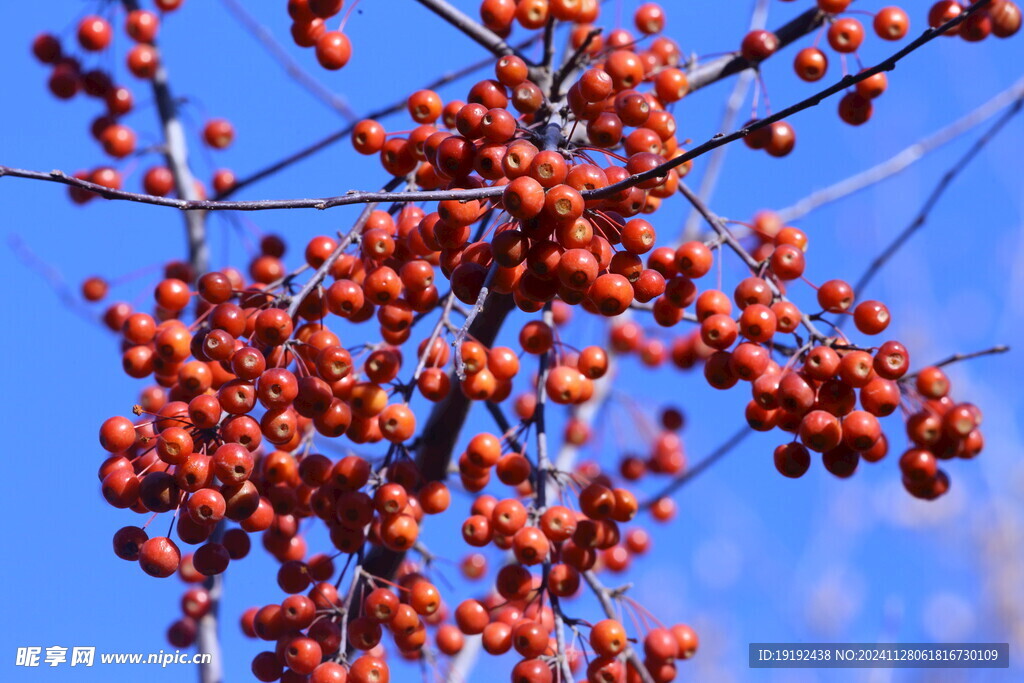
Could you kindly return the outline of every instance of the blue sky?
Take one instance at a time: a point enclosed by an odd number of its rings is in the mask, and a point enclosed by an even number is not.
[[[620,578],[666,623],[691,622],[702,637],[700,657],[679,667],[684,677],[705,680],[868,680],[864,673],[750,671],[746,667],[746,643],[762,641],[994,641],[1024,643],[1024,548],[1021,363],[1017,352],[950,368],[955,395],[984,409],[987,449],[978,460],[952,463],[953,491],[935,504],[916,502],[902,492],[895,456],[838,481],[816,462],[806,478],[789,482],[773,471],[771,453],[779,434],[755,437],[678,494],[677,521],[654,529],[653,550]],[[9,289],[4,305],[8,333],[2,336],[8,438],[0,531],[5,612],[0,640],[3,680],[190,680],[191,670],[167,668],[26,671],[12,666],[17,646],[94,645],[104,652],[151,652],[167,648],[163,631],[177,615],[181,582],[153,580],[111,554],[110,537],[135,517],[102,504],[95,472],[102,456],[94,435],[104,417],[128,413],[141,385],[119,372],[118,341],[65,306],[38,273],[4,247],[0,261]],[[906,342],[915,364],[1018,339],[1024,313],[1021,119],[1017,118],[958,178],[920,231],[867,293],[890,304],[893,337]],[[741,221],[758,209],[785,207],[816,189],[877,163],[984,102],[1019,79],[1024,50],[1019,39],[972,44],[942,38],[898,65],[871,121],[857,130],[839,123],[834,100],[796,116],[797,150],[782,161],[732,145],[712,208]],[[197,175],[207,181],[215,167],[246,173],[338,128],[344,121],[294,84],[216,2],[192,2],[167,20],[161,34],[164,58],[184,107]],[[171,209],[101,201],[77,208],[56,185],[5,178],[0,180],[4,240],[18,239],[73,287],[96,273],[115,279],[144,270],[113,289],[111,297],[140,303],[149,295],[160,261],[185,255],[181,216]],[[69,36],[86,5],[76,0],[4,4],[0,9],[0,53],[6,97],[0,112],[0,164],[68,172],[102,163],[101,151],[87,133],[95,101],[57,102],[46,90],[47,71],[28,52],[32,37],[43,30]],[[310,53],[287,47],[324,85],[345,96],[358,113],[371,110],[483,55],[478,47],[435,21],[418,3],[364,2],[348,23],[354,58],[342,72],[322,72]],[[883,245],[914,217],[928,192],[980,133],[979,128],[881,185],[818,211],[797,224],[810,235],[807,277],[815,283],[835,277],[854,280]],[[651,415],[652,405],[670,401],[688,413],[684,442],[693,463],[740,426],[746,397],[739,391],[715,393],[696,375],[665,368],[651,371],[627,360],[608,417],[587,456],[611,465],[622,448],[639,448],[628,402]],[[356,156],[343,143],[245,191],[250,198],[323,196],[382,185],[375,160]],[[210,219],[214,265],[245,258],[242,234],[278,232],[293,244],[288,264],[295,265],[307,238],[343,229],[357,211],[343,208],[324,212],[272,212]],[[250,557],[233,565],[226,584],[223,638],[229,680],[248,680],[248,662],[260,646],[241,637],[235,620],[245,607],[283,598],[275,584],[273,563],[256,542]],[[666,31],[689,53],[708,55],[734,49],[745,30],[752,2],[717,3],[710,23],[703,3],[677,3]],[[681,138],[703,141],[712,135],[733,81],[710,87],[675,107]],[[143,146],[157,141],[156,113],[147,90],[124,71],[120,18],[115,52],[87,58],[87,65],[111,67],[136,93],[136,111],[128,117]],[[778,108],[814,92],[791,74],[792,47],[764,67],[772,103]],[[207,153],[197,145],[201,122],[213,116],[233,119],[238,137],[230,151]],[[453,513],[424,532],[431,548],[458,560],[468,549],[450,540],[460,518]],[[289,39],[284,0],[251,10],[282,41]],[[655,218],[658,234],[672,238],[687,214],[676,197]],[[596,340],[601,328],[590,320],[568,330],[567,341],[580,347]],[[811,3],[771,3],[767,25],[779,25]],[[889,55],[894,46],[869,36],[860,56],[869,65]],[[131,190],[155,158],[123,163]],[[442,564],[441,573],[454,581],[453,603],[476,592]],[[637,2],[609,3],[610,17],[630,17]],[[925,2],[913,4],[911,34],[922,28]],[[937,680],[914,670],[894,672],[891,680]],[[441,90],[444,98],[463,98],[471,80]],[[954,680],[1008,680],[1009,672],[989,672]],[[582,599],[569,610],[593,615],[593,606]],[[741,276],[737,263],[727,263],[726,283]],[[452,507],[466,510],[469,498],[457,493]],[[795,287],[794,297],[809,302],[809,288]],[[857,7],[873,11],[885,3],[863,0]],[[410,128],[402,115],[385,125]],[[694,185],[707,159],[695,161]],[[899,445],[899,423],[886,426]],[[473,12],[475,2],[454,3]]]

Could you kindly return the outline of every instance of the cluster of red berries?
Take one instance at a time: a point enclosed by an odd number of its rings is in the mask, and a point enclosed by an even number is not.
[[[111,454],[100,468],[103,495],[110,504],[144,513],[177,512],[176,539],[199,548],[184,557],[171,537],[149,537],[144,528],[126,526],[115,534],[115,552],[156,577],[178,572],[187,577],[216,575],[249,552],[248,534],[262,530],[264,547],[282,562],[278,583],[305,591],[310,581],[324,581],[333,575],[333,565],[323,556],[303,562],[307,546],[298,531],[298,520],[316,515],[327,523],[336,550],[354,553],[367,542],[402,551],[414,545],[422,516],[446,510],[450,496],[443,482],[419,483],[417,470],[401,445],[415,434],[415,417],[405,403],[389,403],[385,385],[395,380],[402,363],[400,351],[387,344],[352,355],[324,325],[324,317],[332,312],[352,320],[368,320],[376,309],[382,334],[398,344],[408,338],[409,320],[398,326],[392,321],[411,310],[405,299],[384,297],[373,286],[373,257],[341,257],[330,270],[335,282],[302,303],[294,319],[278,306],[285,301],[282,241],[268,236],[250,266],[250,285],[233,268],[201,276],[193,293],[185,283],[195,278],[184,263],[170,263],[154,293],[154,313],[135,312],[120,302],[109,307],[104,320],[124,337],[123,369],[133,377],[153,376],[159,384],[144,391],[136,411],[142,417],[138,423],[116,416],[101,427],[101,444]],[[578,585],[580,572],[594,568],[599,558],[606,569],[623,571],[631,555],[645,552],[650,541],[642,529],[632,529],[621,543],[618,523],[631,520],[638,507],[627,489],[609,489],[610,482],[591,466],[575,475],[589,484],[580,495],[581,514],[560,506],[548,507],[539,525],[527,525],[527,508],[516,498],[479,497],[462,531],[469,545],[511,549],[524,567],[558,557],[557,573]],[[522,452],[511,452],[511,440],[482,432],[473,438],[458,461],[464,488],[478,492],[488,483],[491,469],[520,495],[529,495],[532,465]],[[461,388],[471,399],[504,401],[519,367],[519,354],[507,347],[487,348],[471,339],[460,348],[467,375]],[[548,372],[545,387],[553,402],[583,402],[608,366],[607,352],[597,346],[564,355]],[[330,438],[345,434],[356,443],[392,440],[399,458],[374,472],[369,462],[353,455],[335,462],[320,454],[299,453],[314,431]],[[427,399],[438,400],[448,392],[450,354],[446,344],[419,344],[427,363],[416,386]],[[541,355],[558,347],[552,327],[535,320],[524,325],[519,338],[524,352]],[[664,438],[650,469],[676,473],[681,469],[682,447]],[[337,244],[323,236],[306,245],[306,266],[320,267]],[[175,646],[194,637],[196,610],[187,611],[168,633]],[[376,254],[370,238],[391,215],[379,211],[367,221],[360,249]],[[88,300],[102,300],[107,288],[105,281],[92,277],[82,285]],[[535,409],[527,394],[516,400],[516,411],[525,421]],[[178,319],[197,297],[196,320],[190,327]],[[215,527],[228,519],[240,525],[213,539]],[[407,261],[432,277],[434,268],[424,260]],[[553,322],[564,325],[569,310],[563,304]],[[267,657],[260,655],[254,668],[266,672]],[[408,268],[402,268],[401,285],[412,282]],[[258,406],[265,410],[258,420],[251,414]],[[670,416],[667,423],[679,426],[682,418]]]
[[[540,88],[529,79],[529,69],[523,60],[512,55],[497,60],[495,78],[471,86],[466,101],[444,102],[434,91],[417,91],[408,100],[409,113],[418,126],[405,137],[389,136],[377,121],[361,121],[352,132],[352,144],[361,154],[378,154],[382,167],[391,175],[412,177],[421,189],[467,189],[503,185],[501,201],[451,199],[438,202],[437,210],[424,216],[407,239],[414,254],[423,257],[439,252],[441,269],[450,279],[457,298],[472,304],[485,283],[492,292],[511,293],[523,311],[536,311],[554,298],[611,316],[623,313],[633,301],[648,302],[665,293],[665,281],[656,270],[645,268],[641,256],[653,247],[657,235],[648,220],[630,217],[655,211],[662,199],[672,195],[689,165],[601,199],[584,199],[584,195],[658,166],[681,153],[675,134],[675,119],[663,106],[685,94],[686,76],[675,66],[681,57],[677,46],[666,38],[655,43],[657,61],[649,65],[628,47],[634,39],[621,29],[608,37],[602,63],[584,72],[565,94],[575,124],[570,139],[551,139],[551,130],[540,125],[552,112]],[[659,83],[668,75],[674,77],[678,88],[643,94],[636,89],[646,80]],[[471,226],[493,213],[502,217],[474,239]],[[603,166],[595,162],[591,155],[604,155],[613,163]],[[621,145],[628,158],[610,150]]]
[[[344,67],[350,60],[352,51],[350,39],[343,31],[345,21],[341,22],[341,27],[335,31],[329,31],[325,22],[340,13],[344,4],[344,0],[288,0],[287,7],[288,15],[292,18],[291,35],[296,45],[305,48],[313,47],[318,62],[325,69],[338,70]],[[348,9],[350,13],[359,0]]]
[[[1020,28],[1021,14],[1019,7],[1011,0],[997,0],[989,6],[975,13],[945,35],[958,36],[975,43],[991,34],[1003,38],[1013,36]],[[848,11],[852,0],[817,0],[817,7],[828,15],[825,33],[828,45],[843,58],[843,71],[846,72],[846,54],[858,59],[857,53],[866,35],[862,22],[853,16],[840,16]],[[839,100],[838,113],[841,120],[850,125],[863,125],[873,114],[873,101],[885,92],[888,86],[887,75],[882,72],[860,81]],[[796,136],[787,122],[777,122],[746,136],[745,143],[752,149],[763,149],[773,156],[786,156],[793,148]],[[899,41],[907,35],[910,25],[909,15],[902,8],[888,5],[872,15],[872,27],[877,37],[889,41]],[[819,47],[815,45],[801,49],[794,58],[794,71],[802,81],[817,82],[827,74],[829,59]],[[742,41],[740,52],[748,61],[756,64],[775,53],[780,45],[779,37],[767,30],[755,30],[748,33]],[[928,22],[931,27],[938,27],[960,15],[966,6],[956,0],[940,0],[928,12]]]
[[[940,369],[931,366],[909,376],[910,355],[901,342],[891,340],[872,348],[856,347],[838,330],[826,336],[810,325],[827,314],[850,315],[859,333],[878,336],[890,325],[890,313],[883,303],[871,299],[856,304],[853,289],[843,280],[830,280],[816,288],[817,309],[809,316],[785,296],[786,284],[803,278],[808,237],[798,228],[783,226],[772,212],[761,212],[750,225],[758,245],[752,255],[760,264],[759,273],[739,281],[730,296],[716,287],[699,292],[693,281],[707,275],[713,268],[714,254],[703,242],[686,242],[675,251],[674,272],[665,272],[665,277],[686,277],[690,293],[684,305],[694,304],[699,330],[676,338],[668,351],[658,339],[644,339],[641,327],[632,321],[613,327],[609,345],[621,354],[638,353],[646,364],[658,365],[668,356],[682,369],[701,362],[707,382],[716,389],[725,390],[747,381],[753,394],[744,414],[749,425],[760,432],[777,428],[794,434],[794,441],[775,450],[776,469],[788,477],[801,477],[810,465],[810,451],[820,452],[826,469],[839,477],[851,476],[861,459],[874,463],[886,455],[889,444],[878,420],[901,409],[912,448],[899,461],[907,490],[917,497],[934,498],[948,490],[948,476],[936,467],[936,459],[973,458],[982,450],[981,413],[973,404],[955,403],[948,397],[949,383]],[[799,345],[786,352],[784,366],[774,360],[780,334],[792,335]],[[630,457],[621,463],[622,474],[644,472],[642,462]]]
[[[366,585],[347,599],[329,582],[299,581],[282,587],[291,594],[281,602],[247,610],[242,616],[242,629],[249,637],[276,642],[276,650],[262,652],[253,660],[253,672],[259,680],[308,680],[312,683],[351,681],[358,683],[386,683],[391,678],[381,640],[387,631],[402,657],[415,660],[431,635],[438,652],[452,657],[462,651],[466,636],[480,636],[483,649],[494,656],[514,651],[522,658],[513,669],[513,680],[544,680],[548,665],[541,657],[553,657],[558,647],[551,633],[555,627],[553,610],[538,603],[538,581],[511,564],[498,575],[496,593],[479,600],[467,598],[452,611],[442,600],[439,590],[409,562],[399,568],[394,582],[365,577]],[[595,657],[586,666],[588,680],[603,681],[625,680],[626,666],[617,658],[628,642],[622,623],[608,618],[591,625],[588,643]],[[697,636],[687,625],[650,629],[643,641],[647,669],[663,672],[656,680],[671,680],[675,674],[674,660],[692,657],[698,646]],[[546,584],[553,595],[572,595],[579,586],[579,576],[565,573],[565,565],[553,565]],[[330,658],[345,646],[360,653],[347,668]],[[584,665],[583,651],[574,647],[567,650],[567,665],[574,673]],[[337,622],[347,616],[346,610],[356,611],[342,626]]]
[[[615,354],[636,354],[645,365],[701,366],[712,388],[751,387],[745,418],[753,430],[789,432],[794,438],[775,450],[775,465],[784,476],[800,477],[818,451],[827,470],[844,478],[889,450],[880,419],[903,409],[911,447],[899,460],[907,491],[925,499],[943,494],[950,482],[936,461],[977,455],[982,446],[979,409],[949,399],[949,381],[937,366],[909,374],[909,352],[896,340],[868,348],[855,345],[825,316],[850,315],[861,335],[881,335],[891,321],[881,301],[857,301],[849,284],[833,279],[816,288],[817,306],[806,313],[788,298],[787,288],[803,279],[808,235],[765,212],[753,219],[749,252],[726,231],[708,240],[659,247],[649,216],[677,189],[690,164],[656,171],[683,153],[670,107],[690,91],[681,49],[663,35],[665,11],[648,2],[633,15],[639,39],[626,29],[597,34],[598,0],[483,0],[479,12],[486,27],[505,37],[514,24],[536,31],[553,19],[573,23],[569,45],[579,51],[579,66],[558,83],[515,54],[497,58],[493,77],[471,85],[464,101],[444,101],[432,90],[415,91],[406,101],[415,129],[391,135],[373,119],[354,125],[351,142],[359,154],[376,155],[384,172],[420,189],[454,193],[423,207],[404,202],[366,212],[348,237],[316,236],[305,245],[302,268],[287,270],[284,241],[268,234],[246,267],[199,273],[180,261],[167,264],[146,311],[115,302],[102,318],[122,338],[122,367],[127,376],[152,379],[130,418],[112,416],[100,428],[102,494],[110,505],[149,516],[116,532],[114,552],[157,578],[178,574],[190,585],[219,574],[250,553],[252,533],[279,563],[278,585],[289,597],[243,614],[243,632],[270,644],[251,664],[259,681],[386,683],[391,676],[383,645],[386,630],[401,656],[418,660],[429,643],[446,656],[460,652],[467,636],[479,635],[488,654],[516,651],[515,683],[549,683],[563,662],[595,683],[641,680],[629,637],[619,620],[570,620],[586,649],[558,647],[555,622],[567,619],[558,602],[576,595],[587,572],[624,570],[651,545],[643,527],[625,528],[642,509],[629,485],[650,474],[679,475],[686,467],[679,410],[664,410],[647,454],[625,453],[613,472],[589,461],[568,472],[554,471],[523,443],[530,429],[540,430],[539,399],[575,407],[592,399]],[[511,402],[519,423],[504,433],[477,432],[452,462],[463,489],[475,495],[460,532],[469,548],[502,550],[507,556],[484,595],[448,609],[427,568],[405,560],[388,576],[371,575],[360,563],[370,553],[402,555],[419,547],[423,521],[450,508],[450,488],[418,465],[416,397],[435,403],[461,395],[502,408],[529,358],[540,371]],[[459,302],[482,308],[484,288],[525,312],[546,314],[519,326],[516,348],[490,344],[460,332],[453,352],[446,338]],[[315,48],[323,66],[340,69],[350,57],[348,39],[323,24],[342,10],[342,0],[289,0],[295,42]],[[644,307],[664,329],[695,321],[698,329],[667,340],[623,316],[611,326],[607,344],[573,349],[559,338],[575,307],[606,318]],[[676,661],[693,656],[698,636],[686,625],[637,632],[646,676],[660,682],[676,678]],[[177,648],[191,645],[211,600],[205,589],[190,587],[167,637]],[[829,15],[828,42],[839,53],[855,53],[864,31],[840,0],[817,2]],[[725,240],[745,257],[751,273],[731,290],[701,286]],[[793,128],[781,121],[747,139],[779,157],[793,149]],[[343,437],[356,444],[384,443],[387,455],[327,457],[315,444]],[[758,63],[778,49],[775,35],[757,31],[745,37],[739,54]],[[888,7],[875,16],[875,31],[893,41],[907,34],[907,14]],[[142,49],[155,37],[157,17],[140,9],[129,16],[129,33]],[[330,534],[331,553],[309,556],[303,521],[320,519]],[[203,130],[205,144],[223,150],[235,136],[230,122],[214,119]],[[986,13],[992,34],[1006,34],[1017,6],[1004,0]],[[146,193],[163,196],[175,190],[170,171],[158,166],[144,175]],[[373,343],[344,346],[338,330],[350,324],[374,328]],[[824,54],[797,57],[797,72],[807,81],[825,74]],[[564,443],[580,446],[591,438],[587,424],[572,418],[565,425]],[[102,50],[110,41],[110,29],[90,24],[81,45]],[[90,277],[81,288],[86,301],[101,301],[109,294],[106,280]],[[473,551],[461,564],[467,579],[486,575],[485,556]],[[63,69],[60,44],[39,39],[36,54]],[[853,95],[870,99],[885,90],[885,78],[865,80]],[[413,342],[414,327],[429,314],[441,314],[433,332]],[[674,516],[672,500],[659,499],[648,508],[656,521]],[[161,513],[172,513],[171,530],[159,537],[148,531]],[[495,476],[508,489],[502,498],[483,493]],[[618,595],[646,623],[658,620]],[[450,297],[442,296],[437,272],[450,283]],[[351,590],[338,593],[350,568]],[[340,576],[334,561],[350,556]],[[298,277],[315,273],[300,289]]]
[[[37,36],[32,45],[33,54],[41,63],[54,66],[48,82],[50,90],[58,99],[69,100],[81,92],[102,102],[105,110],[90,123],[90,134],[115,163],[139,153],[136,132],[121,120],[133,111],[135,99],[131,88],[116,83],[112,74],[101,68],[85,70],[81,63],[87,54],[105,51],[113,44],[114,32],[109,20],[90,14],[78,23],[77,44],[86,54],[79,57],[68,53],[58,37],[48,33]],[[124,31],[133,44],[126,57],[128,71],[137,78],[148,81],[154,77],[159,66],[159,53],[154,44],[160,27],[160,14],[144,9],[136,9],[127,13],[124,20]],[[167,196],[173,193],[176,184],[171,172],[164,164],[148,168],[143,177],[142,188],[148,195]],[[225,119],[213,119],[206,124],[201,135],[203,142],[213,149],[226,149],[234,138],[233,126]],[[124,179],[121,171],[113,166],[103,165],[91,170],[79,170],[73,177],[113,189],[122,189]],[[212,184],[216,192],[227,191],[236,182],[231,170],[221,169],[213,174]],[[84,204],[98,195],[70,186],[68,195],[75,203]],[[161,0],[154,4],[164,13],[181,7],[182,1]],[[195,190],[200,199],[206,197],[206,188],[197,180]]]

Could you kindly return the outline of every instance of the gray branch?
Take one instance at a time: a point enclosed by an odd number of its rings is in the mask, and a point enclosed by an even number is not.
[[[320,101],[338,113],[350,122],[355,122],[359,118],[343,97],[331,91],[306,71],[274,37],[270,31],[253,17],[239,0],[221,0],[222,4],[280,65],[293,80]]]
[[[1024,95],[1024,79],[1021,79],[977,108],[941,129],[907,147],[892,157],[872,167],[809,195],[792,205],[776,211],[782,223],[790,223],[807,215],[818,208],[845,198],[901,172],[923,158],[932,151],[958,138],[969,130],[984,122]]]

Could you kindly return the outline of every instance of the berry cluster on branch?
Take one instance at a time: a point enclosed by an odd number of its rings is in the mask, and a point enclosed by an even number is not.
[[[623,588],[606,588],[599,575],[620,573],[651,547],[648,532],[631,524],[639,513],[667,522],[675,512],[669,496],[690,474],[681,435],[684,413],[669,406],[646,425],[647,454],[635,448],[613,463],[573,462],[574,451],[592,439],[588,420],[570,416],[560,439],[568,458],[548,455],[554,406],[581,412],[606,400],[613,366],[635,356],[647,367],[701,368],[710,387],[749,391],[744,417],[751,430],[783,432],[773,463],[782,476],[797,478],[809,470],[813,451],[838,478],[885,458],[895,435],[886,436],[881,419],[901,413],[908,445],[897,462],[909,494],[934,500],[950,488],[943,462],[976,457],[983,447],[980,409],[951,397],[943,362],[910,373],[910,352],[897,340],[869,342],[890,327],[889,307],[835,278],[814,286],[804,275],[811,239],[767,210],[746,223],[720,218],[684,182],[695,157],[738,139],[777,158],[790,154],[797,138],[788,117],[839,93],[839,118],[852,125],[866,124],[896,62],[943,34],[971,41],[1016,34],[1021,12],[1011,0],[936,3],[926,17],[932,28],[875,67],[848,72],[868,33],[847,0],[819,0],[778,31],[752,30],[724,58],[692,59],[665,32],[667,12],[654,2],[638,7],[631,28],[601,29],[599,0],[482,0],[478,22],[442,0],[418,2],[492,53],[493,75],[467,87],[463,101],[424,87],[403,99],[412,128],[389,132],[379,116],[360,120],[313,149],[347,136],[355,152],[373,158],[388,179],[381,190],[323,199],[224,201],[225,196],[306,156],[304,151],[240,182],[225,168],[213,174],[214,199],[180,182],[188,167],[181,152],[164,150],[167,162],[141,174],[142,193],[125,192],[117,162],[138,154],[135,133],[118,120],[132,109],[132,94],[101,69],[89,70],[52,34],[36,38],[32,51],[53,69],[48,86],[62,100],[82,91],[105,105],[90,129],[115,164],[69,175],[0,167],[0,174],[62,182],[78,204],[98,196],[185,208],[191,236],[202,242],[202,210],[260,210],[364,204],[360,216],[345,233],[317,236],[305,244],[300,267],[287,269],[285,239],[266,234],[248,263],[208,270],[195,243],[190,262],[168,261],[148,307],[109,304],[101,319],[121,339],[123,372],[148,381],[130,417],[112,416],[100,427],[102,496],[110,505],[145,516],[114,533],[114,553],[155,577],[178,575],[189,584],[167,639],[177,648],[192,645],[217,604],[208,582],[250,554],[253,534],[279,563],[276,582],[287,597],[247,610],[240,621],[245,634],[267,644],[251,663],[258,681],[388,683],[388,653],[440,669],[439,656],[459,660],[473,637],[490,656],[515,651],[514,683],[670,681],[698,648],[698,635],[684,623],[667,627]],[[743,129],[685,150],[675,112],[697,89],[746,68],[756,70],[764,101]],[[359,19],[341,0],[288,0],[292,38],[328,70],[343,69],[354,53],[344,24]],[[760,63],[818,31],[795,56],[794,73],[808,83],[825,78],[829,58],[817,45],[822,34],[842,63],[843,79],[792,107],[772,112],[759,71]],[[431,517],[463,514],[460,535],[470,551],[459,565],[467,581],[489,580],[477,596],[457,602],[437,585],[435,559],[419,533]],[[162,89],[156,41],[160,23],[183,3],[159,0],[156,13],[125,1],[129,73]],[[669,246],[654,226],[661,205],[680,194],[708,224],[706,236]],[[894,5],[872,14],[871,28],[880,40],[901,41],[910,32],[910,15]],[[87,53],[110,48],[114,32],[108,20],[90,15],[79,23],[76,42]],[[607,336],[579,349],[565,342],[565,326],[582,315],[607,321]],[[483,404],[498,428],[471,434],[460,453],[454,446],[473,406]],[[204,145],[221,151],[235,140],[232,122],[213,118],[199,132]],[[331,547],[310,556],[306,530],[314,523],[326,527]],[[606,618],[580,617],[572,600],[586,589]],[[96,276],[81,285],[87,302],[106,300],[109,282]],[[512,347],[496,344],[499,327],[523,313]],[[650,476],[664,481],[661,492],[640,503],[640,482]],[[737,258],[745,276],[724,285],[722,260]],[[450,485],[473,496],[468,512],[454,513]],[[506,42],[514,27],[536,33],[514,47]],[[566,27],[564,57],[555,60],[556,30]],[[705,467],[740,442],[744,430],[706,461]],[[542,47],[536,60],[523,51],[537,42]],[[161,111],[167,139],[173,111]],[[841,331],[848,316],[858,335]]]

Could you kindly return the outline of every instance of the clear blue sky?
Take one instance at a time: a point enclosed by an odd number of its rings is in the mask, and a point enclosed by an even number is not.
[[[987,448],[979,460],[952,463],[953,491],[935,504],[915,502],[902,492],[894,455],[842,482],[815,465],[803,480],[786,481],[773,470],[771,453],[779,435],[757,436],[680,493],[677,523],[656,529],[652,553],[622,577],[662,621],[692,623],[703,641],[698,659],[679,666],[684,679],[704,680],[865,680],[867,676],[748,671],[745,644],[755,641],[1024,641],[1024,542],[1020,352],[951,368],[955,394],[984,408]],[[4,619],[0,631],[1,680],[191,680],[190,668],[17,670],[13,665],[17,646],[94,645],[103,652],[149,652],[168,648],[163,631],[177,615],[181,583],[155,580],[112,555],[109,538],[135,516],[103,505],[94,471],[102,458],[95,434],[104,417],[128,413],[141,385],[120,373],[116,339],[66,308],[39,275],[2,247],[0,268],[8,281],[3,335],[6,487],[0,503]],[[890,303],[893,336],[905,340],[916,363],[1019,339],[1024,311],[1021,119],[1017,119],[957,180],[922,230],[871,287],[870,295]],[[869,124],[854,130],[838,122],[833,101],[796,116],[797,150],[784,161],[732,146],[713,206],[722,215],[745,220],[758,208],[786,206],[819,187],[868,167],[982,103],[1019,77],[1024,50],[1019,39],[973,45],[943,38],[899,65]],[[163,53],[193,136],[208,115],[235,121],[237,142],[228,152],[193,151],[194,167],[206,181],[216,166],[249,172],[341,126],[342,120],[285,78],[281,70],[216,2],[191,0],[162,29]],[[0,178],[4,240],[18,238],[73,286],[92,273],[117,278],[184,253],[181,216],[171,209],[98,201],[76,208],[56,185]],[[86,5],[76,0],[0,4],[0,51],[5,95],[0,114],[0,163],[25,168],[74,170],[102,163],[101,151],[86,133],[97,108],[94,101],[57,102],[46,91],[47,71],[30,57],[29,42],[42,30],[70,35]],[[442,72],[481,58],[481,49],[434,21],[416,2],[364,2],[348,24],[354,59],[343,72],[323,73],[308,52],[288,47],[310,71],[363,112],[394,100]],[[878,249],[911,220],[927,193],[979,133],[979,129],[879,187],[817,212],[799,224],[810,236],[809,279],[856,278]],[[649,411],[655,399],[683,406],[690,420],[684,436],[691,462],[699,459],[741,424],[744,394],[712,392],[697,375],[628,366],[619,389]],[[380,169],[342,144],[245,192],[251,198],[329,195],[381,186]],[[271,562],[255,540],[252,556],[233,565],[226,582],[223,637],[229,681],[248,680],[249,659],[262,647],[241,637],[235,617],[247,606],[282,599]],[[293,244],[291,265],[307,238],[343,228],[354,210],[240,215],[241,229],[219,215],[210,220],[215,266],[244,257],[239,235],[254,230],[285,234]],[[706,55],[734,49],[746,27],[751,1],[715,2],[713,22],[704,14],[711,3],[673,3],[668,32],[689,52]],[[705,139],[712,134],[732,81],[702,91],[676,108],[682,138]],[[156,142],[155,112],[146,89],[124,71],[120,20],[116,53],[88,58],[87,64],[111,67],[135,89],[137,108],[128,120],[140,133],[141,146]],[[588,456],[609,463],[637,434],[621,399]],[[781,107],[813,91],[791,74],[792,48],[764,68],[773,104]],[[425,541],[440,553],[460,558],[467,549],[451,542],[458,514],[428,528]],[[284,0],[246,4],[280,39],[289,39]],[[113,298],[142,302],[155,281],[152,270],[112,290]],[[655,222],[662,236],[678,232],[686,213],[675,198]],[[771,3],[768,25],[779,25],[811,3]],[[887,56],[894,46],[869,37],[861,56],[868,65]],[[125,163],[129,188],[138,188],[149,158]],[[583,323],[568,334],[570,344],[587,344],[599,328]],[[912,2],[913,34],[922,28],[926,3]],[[916,671],[896,671],[890,680],[935,680]],[[1007,671],[955,680],[1010,680]],[[443,96],[465,98],[465,82],[443,91]],[[456,582],[453,603],[476,590]],[[865,0],[856,6],[871,11],[886,3]],[[627,20],[638,2],[620,2]],[[582,600],[569,611],[594,614]],[[899,424],[887,425],[899,449]],[[467,498],[456,494],[454,507],[468,508]],[[475,12],[475,1],[455,3]],[[454,566],[440,572],[455,580]]]

